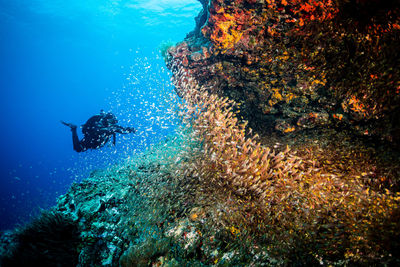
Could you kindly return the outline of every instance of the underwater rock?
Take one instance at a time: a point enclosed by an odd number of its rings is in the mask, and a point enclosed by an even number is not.
[[[297,126],[304,128],[313,128],[317,126],[323,126],[328,124],[329,122],[329,114],[326,112],[311,112],[307,114],[303,114],[297,121]]]
[[[126,221],[130,219],[126,217],[128,212],[128,199],[132,202],[134,194],[130,200],[127,196],[129,188],[133,192],[132,180],[129,179],[128,172],[122,172],[115,170],[105,171],[98,171],[79,184],[72,185],[68,193],[58,199],[57,210],[72,215],[81,226],[82,243],[79,258],[79,264],[82,266],[115,266],[119,258],[123,251],[123,246],[126,242],[126,228],[129,224]]]
[[[400,9],[392,3],[380,4],[376,2],[359,1],[355,4],[347,1],[282,1],[246,0],[228,1],[213,0],[201,1],[203,9],[196,21],[196,29],[181,42],[169,50],[168,67],[175,73],[185,73],[188,79],[192,79],[201,85],[215,92],[228,97],[242,104],[241,113],[253,129],[262,131],[260,125],[279,125],[273,129],[282,133],[281,121],[289,113],[295,126],[294,132],[310,128],[335,127],[339,129],[352,129],[355,134],[362,135],[366,132],[378,139],[389,141],[396,145],[400,145],[400,119],[397,115],[400,111],[400,73],[398,66],[400,56],[398,49],[400,26],[390,26],[400,24]],[[320,117],[311,119],[309,113],[324,110]],[[340,113],[348,119],[337,123],[336,113]],[[365,17],[361,18],[356,15],[357,11],[363,13]],[[363,124],[362,132],[356,128]],[[180,86],[178,83],[176,89],[179,95]],[[280,110],[287,110],[283,114]]]
[[[276,130],[282,133],[289,133],[295,131],[295,127],[285,120],[279,119],[277,120],[276,121],[275,130]]]

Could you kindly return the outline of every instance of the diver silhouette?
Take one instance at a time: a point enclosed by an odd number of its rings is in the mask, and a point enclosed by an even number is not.
[[[68,127],[72,130],[73,149],[77,152],[83,152],[89,149],[96,149],[104,146],[109,140],[112,135],[113,139],[113,143],[115,146],[116,137],[116,133],[125,134],[130,133],[134,133],[137,131],[132,127],[124,127],[117,125],[118,121],[115,116],[111,113],[107,113],[101,110],[100,114],[92,116],[85,124],[81,126],[84,137],[80,141],[77,134],[77,126],[71,123],[67,123],[63,121],[60,122]]]

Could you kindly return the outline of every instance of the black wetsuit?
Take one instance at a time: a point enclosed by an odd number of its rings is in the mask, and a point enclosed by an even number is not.
[[[89,149],[96,149],[101,147],[105,145],[109,140],[112,135],[113,139],[113,143],[115,146],[116,133],[124,134],[137,132],[134,128],[130,127],[123,127],[116,124],[117,123],[116,118],[114,121],[108,119],[104,114],[100,114],[91,117],[82,127],[82,132],[84,136],[82,140],[79,140],[77,133],[77,127],[71,127],[73,143],[73,147],[75,151],[80,152],[85,151]]]

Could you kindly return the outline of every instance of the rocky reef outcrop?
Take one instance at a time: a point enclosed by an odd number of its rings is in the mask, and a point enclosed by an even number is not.
[[[398,146],[400,139],[400,118],[397,114],[400,110],[400,54],[398,48],[400,41],[400,11],[396,1],[363,1],[263,0],[209,1],[201,0],[204,8],[196,20],[196,29],[187,36],[184,41],[169,49],[169,57],[168,66],[173,72],[182,74],[213,91],[230,98],[241,104],[241,113],[253,129],[263,132],[278,132],[285,135],[311,129],[331,127],[340,130],[347,129],[356,135],[389,142]],[[177,83],[177,93],[181,89]]]
[[[305,265],[317,264],[313,261],[320,256],[321,262],[348,261],[344,264],[369,264],[380,261],[375,253],[378,247],[396,263],[399,259],[392,247],[385,246],[400,226],[391,220],[398,216],[399,199],[399,116],[400,100],[398,86],[400,78],[397,66],[400,58],[396,48],[399,41],[400,11],[394,0],[383,3],[377,1],[247,0],[229,1],[211,0],[198,18],[196,29],[181,42],[169,48],[167,54],[167,65],[171,69],[176,90],[186,104],[186,111],[181,114],[202,144],[196,163],[188,164],[184,173],[206,180],[231,196],[240,196],[235,207],[246,207],[244,213],[249,216],[235,223],[258,244],[272,244],[265,250],[288,263],[301,262]],[[383,211],[383,206],[392,209]]]

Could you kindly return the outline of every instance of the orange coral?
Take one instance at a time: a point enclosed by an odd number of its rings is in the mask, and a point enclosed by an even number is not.
[[[335,114],[331,115],[334,116],[332,117],[340,121],[343,119],[343,115],[341,114]]]
[[[286,128],[284,131],[284,133],[287,133],[295,131],[295,127],[288,127],[290,128]]]
[[[345,107],[349,107],[350,109],[351,110],[357,113],[362,115],[362,116],[366,117],[367,115],[368,114],[364,104],[358,99],[354,96],[352,96],[342,105]]]
[[[202,33],[206,36],[209,35],[210,39],[218,49],[219,49],[223,52],[234,47],[234,46],[241,38],[243,36],[244,30],[247,26],[246,25],[251,15],[251,12],[246,10],[236,9],[232,11],[227,11],[224,7],[220,6],[219,7],[216,2],[213,9],[210,12],[209,22],[207,26],[202,29]]]

